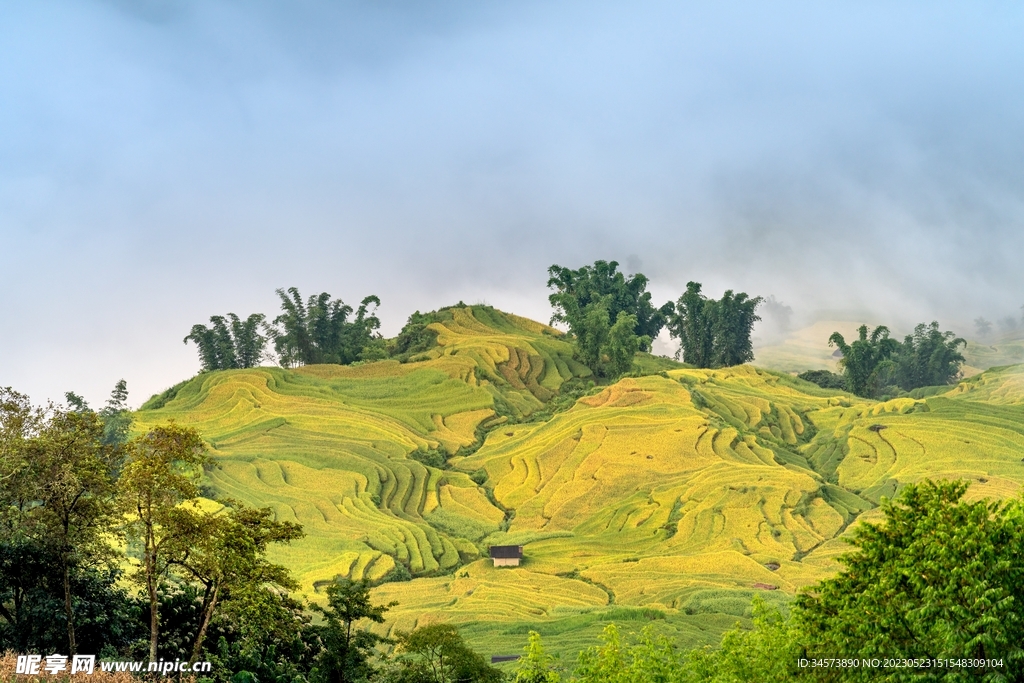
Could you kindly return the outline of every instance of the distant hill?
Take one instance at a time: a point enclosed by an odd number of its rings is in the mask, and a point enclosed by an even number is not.
[[[850,525],[875,518],[878,501],[922,477],[971,479],[970,496],[1008,496],[1024,483],[1024,365],[992,370],[931,396],[878,403],[823,389],[781,373],[745,366],[721,370],[697,370],[645,355],[641,364],[649,374],[581,392],[589,371],[573,360],[571,346],[556,329],[483,306],[450,309],[434,324],[438,345],[405,363],[384,361],[356,366],[309,366],[293,370],[262,368],[204,373],[149,401],[137,415],[140,427],[173,419],[200,429],[218,463],[206,482],[215,494],[274,509],[279,518],[302,522],[309,536],[274,557],[292,568],[307,594],[337,576],[391,580],[375,590],[380,598],[400,601],[386,627],[406,629],[433,620],[453,620],[482,652],[519,652],[529,628],[540,630],[554,650],[576,651],[610,619],[673,634],[683,645],[710,642],[747,612],[753,593],[779,601],[834,571]],[[494,569],[485,557],[490,544],[525,544],[525,563],[516,569]],[[563,400],[571,388],[580,400]]]
[[[798,373],[808,370],[825,370],[836,371],[839,355],[834,347],[829,347],[828,340],[833,332],[838,331],[849,341],[856,336],[857,330],[863,322],[836,320],[817,321],[812,325],[790,332],[784,341],[756,347],[754,365],[788,373]],[[969,335],[961,334],[968,342],[967,347],[962,351],[967,361],[963,369],[966,378],[993,367],[1024,363],[1024,330],[1000,335],[984,341],[972,340]],[[866,321],[869,327],[880,324]],[[900,334],[893,335],[902,339]]]

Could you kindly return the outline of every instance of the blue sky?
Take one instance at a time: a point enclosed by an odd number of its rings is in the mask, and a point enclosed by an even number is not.
[[[546,319],[545,270],[552,262],[575,267],[602,257],[650,275],[656,300],[675,298],[695,278],[714,296],[727,287],[779,298],[803,320],[827,312],[884,320],[898,327],[936,318],[948,326],[1018,313],[1024,294],[1024,7],[1010,2],[437,3],[13,0],[0,4],[0,381],[43,401],[73,389],[100,403],[118,378],[126,378],[135,404],[198,370],[195,350],[180,342],[192,324],[229,311],[275,313],[274,288],[296,286],[305,294],[327,290],[353,304],[370,292],[381,296],[385,333],[395,334],[409,314],[464,299]]]

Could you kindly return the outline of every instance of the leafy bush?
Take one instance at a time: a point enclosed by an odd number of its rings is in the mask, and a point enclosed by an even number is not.
[[[831,389],[846,390],[846,383],[842,375],[826,370],[810,370],[799,374],[797,378],[812,383],[824,389]]]

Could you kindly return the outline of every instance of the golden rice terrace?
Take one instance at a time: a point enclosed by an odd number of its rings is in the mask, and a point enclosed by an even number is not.
[[[314,601],[319,587],[337,577],[391,579],[377,588],[378,598],[399,600],[387,627],[407,628],[433,620],[453,621],[484,651],[520,651],[528,627],[540,630],[555,649],[575,647],[608,619],[650,622],[690,643],[709,642],[743,615],[754,592],[779,600],[835,571],[845,533],[905,483],[927,478],[967,478],[971,497],[1014,495],[1024,483],[1024,365],[992,369],[931,398],[874,402],[804,383],[789,376],[745,366],[722,370],[695,370],[647,357],[641,364],[655,373],[596,388],[560,413],[550,408],[566,381],[588,376],[559,331],[535,322],[480,306],[451,309],[433,328],[438,346],[404,363],[384,361],[355,366],[314,365],[292,370],[265,368],[204,373],[150,401],[137,415],[141,427],[173,419],[200,429],[216,462],[205,483],[218,495],[273,509],[279,519],[301,522],[308,536],[278,553]],[[486,549],[492,545],[524,545],[523,563],[515,568],[493,568]]]

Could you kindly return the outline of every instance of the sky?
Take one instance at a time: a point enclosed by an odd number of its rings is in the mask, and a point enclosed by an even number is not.
[[[888,322],[897,330],[933,318],[948,326],[1018,315],[1024,297],[1024,4],[1008,2],[379,2],[171,0],[8,0],[0,4],[0,380],[40,402],[74,391],[101,405],[117,379],[126,378],[133,405],[199,371],[196,349],[182,342],[192,325],[219,314],[277,313],[276,288],[296,286],[305,295],[326,291],[352,304],[377,293],[384,334],[395,335],[410,313],[465,300],[548,320],[546,269],[616,259],[624,271],[645,273],[657,304],[677,297],[693,279],[715,298],[727,288],[775,298],[794,309],[794,324],[820,317]]]

